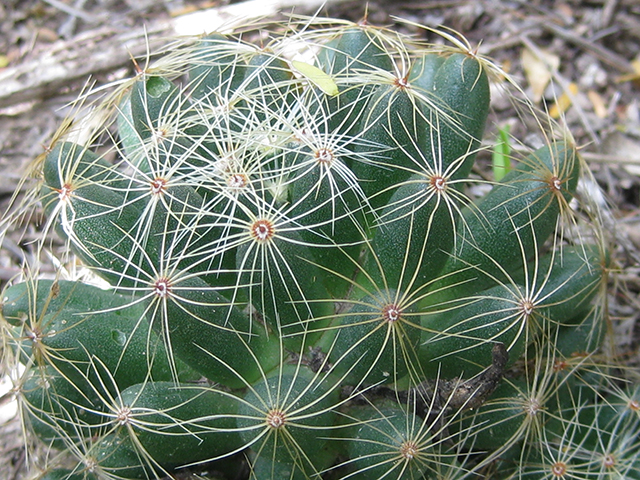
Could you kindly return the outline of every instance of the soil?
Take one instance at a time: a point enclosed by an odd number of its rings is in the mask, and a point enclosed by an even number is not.
[[[571,102],[562,119],[575,138],[598,183],[591,188],[603,192],[601,209],[615,236],[615,273],[611,291],[611,318],[617,334],[616,346],[640,376],[638,353],[640,334],[640,167],[640,4],[635,0],[554,1],[550,0],[459,0],[369,1],[366,13],[369,23],[398,29],[425,40],[436,41],[436,36],[413,23],[432,27],[447,26],[464,35],[484,55],[491,57],[514,77],[540,108],[552,109],[565,90],[572,89]],[[148,27],[147,44],[160,43],[167,34],[166,26],[183,14],[207,8],[228,8],[235,5],[223,1],[139,0],[5,0],[0,5],[0,213],[6,210],[29,162],[41,154],[69,110],[68,105],[84,88],[89,74],[68,75],[67,79],[48,82],[45,77],[38,86],[3,98],[2,89],[17,79],[2,75],[26,65],[44,65],[53,51],[76,56],[79,67],[91,60],[84,58],[107,28],[117,32],[116,43],[122,35]],[[12,407],[10,387],[0,387],[0,479],[30,478],[35,472],[27,473],[24,440]],[[20,273],[24,260],[30,256],[29,228],[0,237],[0,287]],[[115,50],[111,58],[101,59],[97,67],[93,67],[91,81],[99,85],[135,74],[125,50]],[[320,14],[357,21],[366,14],[363,1],[328,1]],[[544,57],[551,65],[551,84],[535,86],[543,73],[532,73],[524,68],[540,64],[530,58]],[[502,126],[514,113],[497,99],[494,103],[495,123]],[[317,6],[312,0],[298,0],[295,13],[313,14]],[[144,37],[137,44],[145,52]],[[47,451],[35,451],[34,456],[46,455]]]

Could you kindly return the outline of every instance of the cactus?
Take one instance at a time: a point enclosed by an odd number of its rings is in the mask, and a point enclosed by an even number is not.
[[[91,113],[102,121],[63,129],[33,168],[39,180],[28,202],[7,216],[12,224],[33,205],[41,205],[46,216],[39,249],[45,252],[53,229],[66,245],[58,264],[84,266],[82,277],[61,269],[55,278],[43,278],[33,271],[4,290],[2,298],[3,336],[11,362],[24,365],[14,384],[27,431],[62,454],[52,456],[41,478],[72,479],[162,478],[188,469],[206,478],[309,479],[615,478],[640,478],[639,389],[614,380],[616,364],[601,348],[607,331],[606,289],[610,262],[606,238],[588,198],[575,195],[581,178],[590,175],[569,135],[520,98],[519,111],[544,144],[534,149],[522,145],[512,150],[512,171],[498,182],[479,179],[473,161],[489,151],[490,84],[500,85],[506,74],[456,36],[440,32],[452,45],[427,45],[367,23],[331,25],[314,20],[260,47],[219,33],[180,41],[156,64],[117,86]],[[76,468],[58,467],[65,454],[75,459]],[[473,184],[487,184],[480,199],[471,195]],[[294,44],[302,57],[286,54]]]

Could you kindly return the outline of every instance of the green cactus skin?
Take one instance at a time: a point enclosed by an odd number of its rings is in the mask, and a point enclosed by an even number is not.
[[[374,284],[380,287],[387,286],[404,290],[415,286],[427,285],[440,271],[449,257],[447,253],[453,245],[456,215],[449,210],[447,202],[441,198],[441,191],[421,175],[414,175],[395,191],[380,215],[379,225],[374,232],[369,255],[363,271],[369,274]]]
[[[500,285],[481,292],[476,297],[465,297],[464,303],[458,306],[449,306],[440,312],[424,315],[422,321],[423,331],[420,352],[423,368],[429,372],[439,368],[445,377],[477,373],[488,364],[491,357],[492,342],[504,343],[512,353],[511,358],[518,358],[522,353],[530,335],[536,333],[534,328],[546,330],[544,324],[550,322],[555,325],[564,323],[587,305],[600,289],[603,276],[602,267],[604,260],[596,249],[586,246],[582,248],[562,248],[539,260],[535,267],[539,276],[531,278],[533,272],[529,273],[530,286],[508,287]]]
[[[35,477],[39,480],[96,480],[97,477],[91,473],[87,472],[68,470],[70,469],[55,469],[50,471],[46,472],[41,476]]]
[[[270,460],[276,464],[286,464],[294,466],[310,475],[322,470],[322,456],[316,458],[314,454],[322,450],[330,437],[335,420],[335,413],[330,410],[330,406],[334,404],[337,394],[332,383],[316,380],[309,371],[289,368],[284,371],[260,381],[248,392],[239,408],[237,424],[243,439],[253,445],[253,449],[262,457]]]
[[[424,315],[422,322],[423,332],[420,349],[421,366],[433,377],[439,372],[446,378],[473,375],[478,373],[491,363],[491,354],[494,342],[506,344],[512,360],[521,356],[524,350],[527,315],[523,312],[518,298],[501,286],[484,291],[477,298],[471,298],[462,306],[434,315]]]
[[[193,85],[191,92],[192,98],[203,102],[203,107],[214,107],[219,105],[215,99],[229,98],[238,88],[245,76],[246,67],[237,48],[237,43],[223,35],[214,33],[203,38],[194,51],[191,67],[188,72],[189,78],[189,84]]]
[[[36,369],[28,373],[26,378],[21,381],[20,392],[22,401],[21,408],[24,413],[25,418],[33,432],[45,443],[60,449],[66,448],[70,442],[76,442],[84,435],[89,434],[101,420],[99,413],[101,402],[95,392],[71,382],[52,367],[48,366],[42,369]]]
[[[40,279],[33,282],[25,282],[12,285],[3,292],[2,305],[3,318],[16,327],[27,323],[40,320],[45,314],[55,314],[70,306],[75,310],[86,313],[102,310],[108,310],[126,305],[130,299],[125,296],[90,285],[84,283],[64,280],[50,280]]]
[[[511,277],[524,268],[523,255],[529,260],[557,227],[558,217],[577,182],[579,164],[571,147],[561,143],[550,147],[543,147],[526,158],[521,169],[513,171],[491,190],[476,207],[465,209],[455,242],[456,250],[449,258],[441,272],[441,277],[432,287],[433,294],[426,303],[446,303],[459,298],[464,298],[492,285],[509,282]]]
[[[347,466],[354,478],[365,480],[374,480],[387,476],[407,478],[420,478],[427,468],[428,459],[432,454],[428,436],[421,432],[423,420],[400,407],[383,404],[380,408],[373,405],[357,406],[351,411],[347,412],[349,425],[343,433],[345,448],[353,462]]]
[[[396,382],[409,373],[411,366],[415,362],[420,336],[420,332],[416,317],[412,315],[411,309],[403,305],[400,300],[402,296],[399,291],[382,291],[375,295],[365,297],[357,302],[343,317],[333,346],[332,357],[339,373],[347,375],[347,383],[358,385],[362,383]]]
[[[116,188],[108,180],[103,183],[94,179],[94,170],[83,168],[83,164],[92,162],[95,154],[78,146],[65,143],[60,148],[56,146],[46,157],[43,169],[45,182],[43,200],[46,212],[53,214],[56,210],[60,221],[55,225],[58,232],[67,239],[79,256],[89,265],[94,266],[110,281],[115,285],[137,286],[139,277],[151,271],[150,260],[158,258],[158,247],[153,236],[146,243],[144,252],[129,234],[136,231],[136,226],[140,216],[137,207],[128,203],[124,194]],[[107,175],[102,168],[96,168],[98,176]]]
[[[354,26],[341,32],[334,38],[327,41],[317,55],[320,68],[329,74],[338,78],[341,92],[335,97],[327,99],[328,107],[332,114],[329,121],[330,130],[336,129],[350,135],[358,128],[354,125],[359,123],[361,112],[365,108],[374,86],[363,82],[357,78],[360,71],[379,73],[393,71],[393,61],[388,51],[388,47],[374,29],[360,26]]]
[[[22,368],[14,377],[22,417],[29,434],[59,451],[40,471],[57,480],[164,479],[188,474],[230,480],[450,479],[582,479],[640,478],[637,377],[618,366],[608,351],[607,280],[613,261],[595,204],[579,190],[578,180],[589,175],[569,135],[542,116],[513,129],[544,140],[541,148],[513,147],[513,170],[498,182],[478,179],[478,167],[491,150],[490,90],[505,86],[506,74],[449,31],[440,33],[451,45],[428,45],[367,23],[331,25],[317,18],[301,27],[294,21],[259,48],[236,36],[217,33],[181,41],[167,57],[117,87],[96,109],[100,127],[80,126],[61,132],[36,165],[39,181],[32,193],[46,215],[37,255],[51,251],[51,231],[63,240],[63,249],[55,249],[58,281],[42,278],[35,267],[3,291],[1,323],[7,363]],[[530,104],[518,98],[518,119],[538,115]],[[24,205],[6,217],[15,224],[33,205]],[[78,466],[74,471],[61,461],[71,455]],[[472,188],[477,183],[491,183],[490,189]]]
[[[473,164],[474,154],[479,146],[483,133],[488,113],[490,92],[487,75],[479,61],[471,56],[463,54],[453,54],[446,59],[435,73],[433,81],[433,94],[438,100],[435,106],[445,113],[443,125],[438,125],[439,133],[437,140],[441,158],[435,161],[441,160],[445,167],[454,162],[464,159],[457,167],[453,177],[464,178],[468,175]],[[428,118],[438,123],[434,115]],[[425,135],[426,139],[431,140],[431,135]]]
[[[61,374],[84,391],[104,391],[101,380],[97,376],[107,373],[119,390],[140,382],[150,377],[156,380],[171,380],[174,372],[165,347],[160,338],[151,332],[143,304],[130,304],[131,298],[78,282],[40,280],[34,290],[27,284],[18,284],[8,289],[3,313],[7,319],[22,318],[28,319],[22,326],[23,343],[33,357],[30,361],[44,365],[51,364]],[[179,369],[182,376],[194,377],[181,365]],[[139,368],[140,362],[147,362],[147,371]]]
[[[172,468],[182,465],[216,458],[240,448],[242,444],[240,436],[234,427],[239,402],[236,397],[224,392],[188,384],[176,384],[172,382],[151,382],[132,386],[121,392],[121,398],[127,418],[120,422],[131,427],[135,439],[152,458],[156,459],[163,468]],[[200,419],[192,424],[183,423],[192,419]],[[167,441],[168,436],[174,437],[176,441]]]

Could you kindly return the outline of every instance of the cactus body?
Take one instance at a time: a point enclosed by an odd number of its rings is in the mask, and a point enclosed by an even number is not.
[[[44,155],[38,192],[47,217],[45,225],[67,243],[69,259],[78,258],[92,274],[83,281],[29,279],[6,288],[1,302],[8,354],[27,368],[15,379],[26,423],[38,438],[77,457],[76,470],[51,470],[49,478],[163,478],[189,467],[203,475],[260,480],[327,478],[524,478],[561,465],[550,461],[568,437],[577,458],[621,458],[615,466],[631,478],[637,474],[638,441],[629,436],[635,427],[633,394],[608,381],[610,368],[589,358],[600,355],[605,329],[605,289],[609,259],[603,232],[576,195],[578,179],[587,173],[570,138],[538,131],[546,146],[514,155],[515,168],[481,198],[470,200],[475,158],[485,156],[491,83],[500,81],[501,71],[469,48],[420,45],[403,36],[362,24],[315,29],[314,22],[291,37],[277,34],[263,49],[218,33],[184,42],[173,54],[180,65],[152,68],[119,87],[103,106],[110,119],[83,144],[64,134]],[[284,54],[292,38],[309,46],[314,60],[299,61]],[[589,234],[575,235],[569,226],[583,225]],[[596,478],[596,465],[583,478]],[[98,279],[107,289],[90,285]]]

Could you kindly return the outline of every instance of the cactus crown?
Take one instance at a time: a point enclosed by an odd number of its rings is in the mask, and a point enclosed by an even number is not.
[[[78,276],[61,269],[54,280],[30,274],[3,293],[4,335],[12,361],[27,366],[15,382],[25,423],[38,438],[77,459],[75,470],[58,469],[53,456],[47,478],[158,478],[189,468],[211,478],[363,478],[598,478],[612,472],[638,472],[638,393],[610,380],[612,367],[599,352],[605,330],[608,259],[605,238],[587,199],[575,196],[580,177],[589,175],[567,134],[514,95],[524,126],[542,140],[540,148],[514,147],[514,168],[499,182],[483,180],[472,169],[487,149],[490,84],[505,87],[507,76],[458,37],[442,32],[450,47],[427,45],[368,24],[329,24],[318,21],[289,26],[262,47],[219,33],[176,42],[156,64],[116,87],[91,113],[91,119],[64,129],[33,167],[39,181],[27,203],[9,216],[12,223],[33,204],[42,205],[47,216],[38,250],[48,250],[51,229],[64,239],[63,267],[78,257],[89,273]]]

